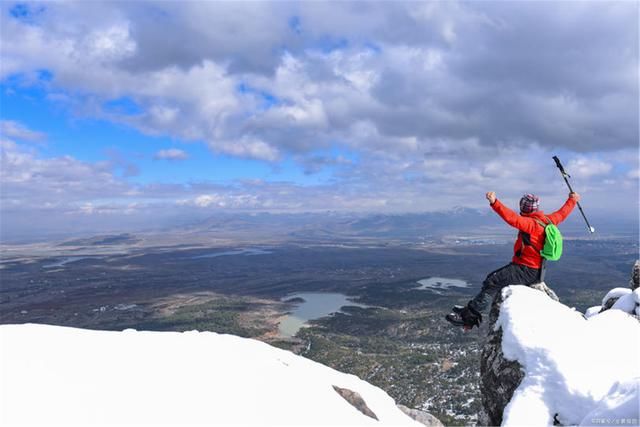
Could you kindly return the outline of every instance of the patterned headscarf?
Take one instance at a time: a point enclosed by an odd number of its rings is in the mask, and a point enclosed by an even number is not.
[[[533,194],[525,194],[520,200],[520,211],[525,214],[529,214],[538,210],[539,208],[539,197]]]

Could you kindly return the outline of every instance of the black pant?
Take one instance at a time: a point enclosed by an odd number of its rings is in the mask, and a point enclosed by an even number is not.
[[[518,264],[511,263],[494,271],[488,275],[483,283],[480,293],[469,302],[469,306],[479,312],[483,312],[491,302],[499,290],[506,286],[518,284],[523,285],[529,285],[540,281],[540,276],[541,270]]]

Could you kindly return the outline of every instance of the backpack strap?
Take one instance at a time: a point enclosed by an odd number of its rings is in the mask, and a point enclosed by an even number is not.
[[[534,222],[535,221],[544,228],[546,228],[547,225],[551,223],[551,221],[550,221],[547,223],[544,222],[536,218],[534,218]]]
[[[520,257],[522,254],[523,249],[524,251],[525,246],[532,246],[530,239],[530,234],[522,231],[519,232],[522,244],[521,248],[517,251],[516,256]],[[546,223],[537,218],[532,218],[534,221],[544,228],[549,224],[553,224],[553,223],[546,215],[545,218],[548,222]]]

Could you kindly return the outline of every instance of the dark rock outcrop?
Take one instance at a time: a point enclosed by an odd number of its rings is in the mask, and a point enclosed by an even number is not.
[[[632,268],[632,272],[631,277],[629,283],[630,288],[633,290],[637,289],[640,285],[640,260],[636,260],[633,267]]]
[[[602,312],[608,310],[613,307],[613,306],[617,301],[620,298],[618,297],[612,297],[614,298],[609,298],[605,301],[600,310],[600,312]]]
[[[517,361],[510,361],[505,359],[502,350],[502,329],[494,330],[494,325],[498,317],[503,298],[500,292],[493,303],[489,316],[489,330],[487,340],[483,347],[480,370],[481,374],[481,382],[480,386],[484,413],[479,421],[485,425],[501,425],[504,408],[509,402],[515,390],[519,385],[525,375]]]
[[[494,300],[489,315],[489,332],[482,351],[480,372],[482,377],[480,387],[482,396],[483,412],[479,417],[479,425],[501,425],[504,409],[511,399],[514,392],[524,377],[524,373],[519,362],[505,359],[502,350],[502,328],[494,330],[494,326],[498,318],[503,300],[502,293],[499,293]],[[557,295],[544,283],[539,283],[529,286],[545,293],[551,298],[558,301]]]

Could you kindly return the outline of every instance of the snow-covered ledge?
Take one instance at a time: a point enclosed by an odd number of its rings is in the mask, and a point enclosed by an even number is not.
[[[140,332],[129,330],[123,332],[95,331],[44,325],[0,325],[1,370],[0,387],[0,425],[7,425],[181,425],[271,425],[286,426],[317,425],[420,425],[396,407],[394,400],[383,391],[352,375],[344,374],[323,365],[255,340],[207,332]]]
[[[564,425],[637,425],[640,420],[639,408],[640,366],[640,324],[634,316],[621,310],[608,310],[587,319],[582,314],[548,297],[545,293],[523,286],[512,286],[504,289],[500,299],[499,314],[490,337],[502,339],[488,341],[501,346],[498,351],[484,353],[501,354],[490,363],[494,368],[502,364],[513,375],[514,365],[520,368],[519,384],[506,385],[508,389],[515,389],[502,415],[502,425],[551,425],[558,422]]]

